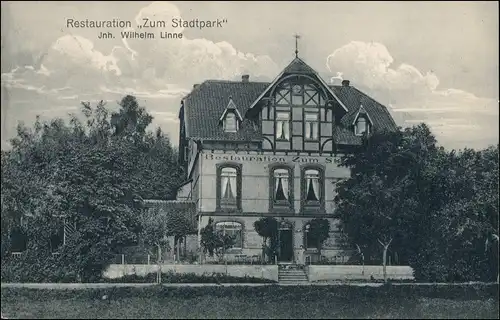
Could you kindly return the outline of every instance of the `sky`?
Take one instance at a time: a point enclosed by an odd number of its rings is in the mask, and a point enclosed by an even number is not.
[[[424,122],[430,126],[439,143],[448,149],[483,148],[499,142],[499,31],[497,2],[313,2],[208,2],[163,2],[49,1],[17,2],[1,1],[1,131],[2,149],[9,148],[9,139],[16,135],[16,127],[19,121],[31,126],[38,114],[43,121],[59,117],[68,119],[70,113],[78,114],[82,101],[89,101],[94,105],[102,99],[113,109],[125,94],[133,94],[154,118],[152,129],[159,125],[177,145],[179,125],[177,117],[181,99],[197,84],[209,79],[241,80],[241,74],[250,74],[250,81],[272,81],[295,56],[295,33],[300,34],[299,56],[331,84],[345,79],[387,107],[398,125],[405,127]],[[146,30],[138,27],[145,21],[167,21],[167,26],[146,29],[156,35],[154,39],[121,39],[121,28],[72,28],[66,24],[68,20],[117,20],[130,21],[132,30],[142,32]],[[220,26],[205,29],[172,26],[171,20],[180,18],[186,20],[228,20]],[[182,33],[183,39],[160,39],[160,32]],[[100,32],[112,32],[114,38],[98,39]]]

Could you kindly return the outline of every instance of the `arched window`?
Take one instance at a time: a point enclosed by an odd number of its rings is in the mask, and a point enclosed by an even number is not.
[[[234,205],[236,204],[237,194],[237,172],[236,168],[226,167],[221,169],[221,203],[227,204]]]
[[[367,134],[368,128],[366,119],[363,117],[359,117],[357,120],[355,127],[355,134],[358,135],[362,135],[366,132]]]
[[[288,203],[289,197],[289,173],[287,169],[275,169],[273,175],[273,186],[274,192],[273,190],[274,198],[275,202],[280,203]]]
[[[305,172],[305,184],[306,188],[305,199],[308,202],[319,202],[321,198],[321,194],[320,175],[319,171],[315,169],[307,169]]]
[[[243,248],[243,240],[242,231],[243,229],[241,224],[237,222],[218,222],[215,226],[216,230],[223,233],[223,234],[231,236],[233,239],[234,243],[232,247],[234,249],[239,249]]]
[[[308,166],[302,168],[301,188],[302,210],[309,211],[313,213],[323,212],[325,203],[324,176],[324,168],[317,166]]]
[[[226,209],[231,211],[241,208],[241,183],[242,185],[241,176],[241,164],[229,164],[224,163],[216,165],[217,171],[216,189],[217,199],[217,209],[222,210]]]
[[[225,117],[224,124],[224,128],[225,132],[237,132],[238,128],[238,123],[236,117],[236,115],[232,112],[228,112]]]
[[[304,238],[304,246],[306,249],[315,248],[317,247],[317,244],[315,242],[314,236],[312,232],[310,232],[310,225],[308,222],[304,227],[304,235],[303,240]]]

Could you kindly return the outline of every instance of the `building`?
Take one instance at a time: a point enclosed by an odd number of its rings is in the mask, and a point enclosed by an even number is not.
[[[349,170],[339,166],[339,155],[352,151],[361,144],[363,134],[369,134],[375,130],[394,130],[397,126],[386,108],[344,80],[341,85],[329,85],[309,66],[297,56],[271,83],[252,82],[248,75],[243,75],[241,81],[207,80],[198,85],[194,85],[192,90],[182,101],[179,114],[180,124],[179,159],[186,169],[188,179],[178,192],[178,200],[195,202],[198,231],[212,218],[218,228],[234,236],[236,244],[227,254],[252,256],[261,254],[263,239],[255,232],[253,224],[259,217],[270,216],[276,217],[280,223],[279,234],[279,262],[294,262],[302,244],[311,255],[316,251],[314,244],[307,240],[308,221],[316,217],[328,218],[331,225],[331,233],[320,254],[328,258],[335,258],[341,250],[336,241],[339,231],[332,216],[335,210],[334,200],[336,182],[350,176]]]

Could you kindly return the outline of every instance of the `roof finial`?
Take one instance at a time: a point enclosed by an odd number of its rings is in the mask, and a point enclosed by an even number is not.
[[[298,39],[300,39],[300,35],[298,34],[296,34],[294,35],[295,39],[295,54],[298,59]]]

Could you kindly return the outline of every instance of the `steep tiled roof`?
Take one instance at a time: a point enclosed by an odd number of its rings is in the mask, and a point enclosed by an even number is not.
[[[347,114],[341,119],[341,125],[336,127],[334,134],[334,139],[337,144],[352,144],[356,145],[361,143],[361,137],[355,135],[352,126],[361,104],[373,123],[374,130],[395,130],[397,127],[387,108],[376,101],[356,88],[351,86],[329,86],[331,88],[348,108],[349,110]]]
[[[252,124],[248,119],[244,119],[241,129],[235,133],[228,133],[223,131],[219,123],[219,118],[226,108],[229,97],[232,97],[237,109],[244,116],[251,105],[269,85],[269,83],[259,82],[243,82],[207,80],[195,88],[184,100],[186,118],[188,137],[193,138],[212,140],[247,141],[261,139],[260,128],[254,128]],[[334,133],[334,139],[337,144],[357,145],[361,143],[361,137],[355,136],[352,125],[361,103],[373,122],[374,130],[396,130],[396,125],[386,107],[376,101],[353,86],[329,86],[348,110],[341,120]],[[299,69],[303,67],[299,61],[292,65]],[[306,64],[301,62],[308,68]]]
[[[283,70],[283,73],[310,73],[315,74],[316,72],[302,60],[301,59],[297,57]]]
[[[222,140],[234,140],[245,141],[259,139],[260,137],[259,131],[254,129],[252,124],[248,119],[244,119],[240,129],[237,133],[224,132],[219,122],[219,118],[225,109],[231,96],[240,114],[244,116],[250,106],[268,86],[268,83],[256,82],[237,82],[227,81],[207,80],[195,88],[184,100],[185,112],[187,123],[189,127],[187,131],[190,138]]]

